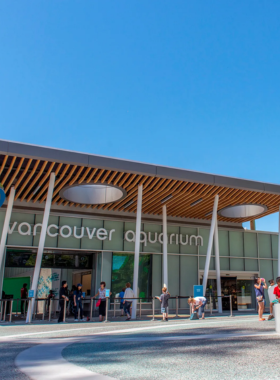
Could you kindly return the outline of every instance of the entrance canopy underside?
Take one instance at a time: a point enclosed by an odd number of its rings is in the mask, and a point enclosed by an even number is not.
[[[215,195],[219,195],[219,211],[228,206],[251,204],[265,205],[264,212],[256,216],[233,218],[218,215],[218,220],[239,223],[252,220],[278,211],[280,203],[280,185],[270,184],[173,168],[74,152],[0,140],[0,181],[3,185],[7,196],[12,185],[16,190],[15,199],[28,203],[42,203],[46,200],[49,182],[50,173],[54,172],[56,177],[52,203],[69,207],[98,209],[103,210],[123,211],[135,213],[137,208],[137,197],[138,185],[143,185],[143,197],[142,210],[143,214],[149,214],[158,215],[162,214],[162,204],[167,204],[168,216],[202,219],[210,220]],[[123,189],[124,196],[119,200],[114,202],[98,204],[75,203],[61,197],[63,188],[79,184],[90,184],[110,185]]]

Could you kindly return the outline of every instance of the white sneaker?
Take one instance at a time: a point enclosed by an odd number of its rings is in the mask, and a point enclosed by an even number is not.
[[[74,319],[75,323],[76,322],[80,321],[78,319]]]
[[[84,318],[80,321],[88,321],[86,320],[88,319]]]

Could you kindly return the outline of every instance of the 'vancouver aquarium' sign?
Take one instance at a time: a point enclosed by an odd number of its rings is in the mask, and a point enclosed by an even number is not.
[[[6,198],[5,192],[3,187],[1,183],[0,184],[0,207],[2,206]]]

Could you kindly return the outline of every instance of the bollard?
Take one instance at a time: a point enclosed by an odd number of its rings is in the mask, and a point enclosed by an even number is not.
[[[230,317],[233,317],[232,310],[232,295],[228,296],[230,297]]]
[[[27,300],[24,300],[24,319],[26,316],[26,304]]]
[[[67,300],[66,302],[66,296],[64,299],[64,303],[63,318],[63,323],[65,323],[66,317],[66,304]]]
[[[210,315],[212,315],[212,298],[210,294]]]
[[[153,316],[152,321],[155,321],[155,297],[153,297],[152,300],[152,306]]]
[[[51,299],[50,298],[49,311],[49,321],[51,321],[52,306],[52,304],[53,300]]]
[[[115,297],[114,299],[114,306],[112,307],[114,307],[113,311],[114,309],[114,314],[113,315],[115,319],[116,316],[116,307],[115,309],[116,304]]]
[[[140,303],[139,308],[139,318],[143,317],[142,316],[142,298],[140,298],[140,302],[138,303]]]
[[[1,299],[0,304],[0,323],[2,321],[2,317],[3,307],[3,302]]]
[[[178,296],[176,296],[176,317],[178,317],[178,302],[179,304]]]
[[[29,299],[29,300],[28,304],[29,302],[28,308],[30,312],[29,313],[29,318],[28,323],[31,323],[32,319],[32,314],[31,310],[32,306],[32,299]]]
[[[275,317],[275,327],[276,333],[280,334],[280,303],[277,303],[273,304],[273,309]]]
[[[10,304],[10,310],[9,323],[13,322],[12,321],[12,317],[13,303],[13,299],[11,299]]]
[[[45,318],[45,312],[46,302],[44,299],[43,304],[43,309],[42,320],[46,319]]]
[[[103,322],[107,323],[108,321],[108,302],[109,298],[107,296],[106,298],[106,308],[105,317],[105,321]]]
[[[92,321],[92,317],[93,307],[93,302],[94,302],[93,298],[91,298],[90,307],[90,321]]]
[[[7,304],[7,300],[4,300],[4,315],[3,320],[5,323],[6,319],[6,312]]]
[[[18,315],[18,300],[17,298],[16,311],[16,318]]]

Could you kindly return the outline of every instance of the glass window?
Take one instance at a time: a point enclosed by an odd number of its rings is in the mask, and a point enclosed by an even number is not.
[[[238,279],[237,282],[237,300],[238,310],[251,309],[255,309],[256,304],[256,300],[254,286],[254,281],[252,280],[244,280]],[[253,261],[255,260],[251,260],[249,261]]]
[[[271,239],[269,234],[258,233],[259,251],[259,257],[262,258],[271,258]]]
[[[218,231],[219,243],[219,250],[220,256],[229,256],[229,233],[228,231],[220,230]]]
[[[249,232],[245,232],[244,235],[244,241],[245,257],[258,257],[257,240],[257,234],[255,233]]]
[[[238,231],[231,231],[229,232],[230,246],[230,256],[241,257],[243,257],[243,233]]]
[[[113,297],[122,290],[125,286],[127,282],[130,282],[133,287],[134,254],[113,253],[112,266],[112,295]],[[152,274],[151,255],[140,255],[139,264],[139,298],[151,297],[152,279]]]

